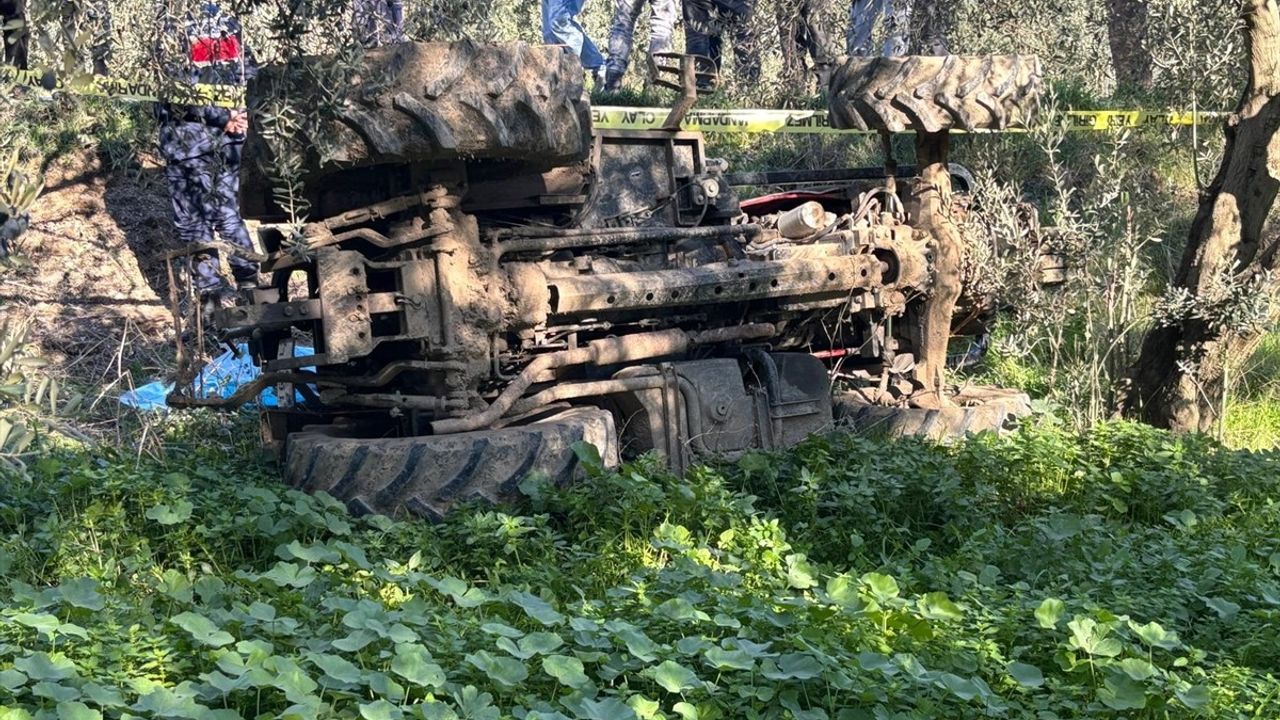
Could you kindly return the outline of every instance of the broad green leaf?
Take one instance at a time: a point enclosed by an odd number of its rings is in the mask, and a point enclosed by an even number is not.
[[[545,600],[529,593],[521,592],[513,592],[508,595],[509,600],[523,609],[528,616],[544,625],[550,626],[563,623],[565,619],[563,615],[558,612]]]
[[[939,677],[941,684],[954,695],[962,700],[967,702],[977,697],[981,694],[981,690],[972,680],[950,673],[942,673]]]
[[[585,675],[583,662],[574,657],[563,655],[550,655],[543,658],[542,663],[542,668],[545,673],[553,678],[562,685],[575,689],[582,689],[590,686],[590,679]]]
[[[100,711],[90,708],[86,705],[77,701],[69,701],[67,702],[60,702],[57,706],[57,714],[58,720],[102,720],[102,715]]]
[[[77,676],[77,668],[73,662],[60,653],[50,655],[43,652],[37,652],[14,661],[14,667],[33,681],[59,681]]]
[[[319,563],[335,565],[342,561],[342,557],[338,552],[323,544],[305,546],[295,540],[277,550],[277,557],[284,559],[297,559],[309,563]]]
[[[1128,676],[1134,680],[1139,681],[1144,681],[1156,675],[1159,670],[1147,660],[1139,658],[1126,658],[1117,662],[1117,667]]]
[[[482,650],[465,656],[467,661],[504,687],[509,689],[519,685],[529,676],[526,666],[521,662],[513,658],[495,656],[487,651]]]
[[[1040,669],[1031,665],[1018,662],[1011,662],[1006,669],[1019,685],[1029,688],[1037,688],[1042,686],[1045,682],[1044,677]]]
[[[420,644],[398,644],[395,650],[395,656],[391,664],[391,671],[417,686],[437,689],[443,686],[446,681],[446,675],[440,665],[436,664],[428,650]]]
[[[272,681],[272,685],[284,692],[286,697],[290,702],[306,704],[313,698],[312,694],[320,687],[297,663],[289,659],[275,656],[272,660],[276,673]]]
[[[700,720],[700,714],[696,706],[684,701],[674,703],[672,710],[678,714],[682,720]]]
[[[248,608],[248,613],[250,617],[262,622],[271,622],[275,620],[277,616],[277,611],[275,607],[269,604],[255,600]]]
[[[1040,627],[1046,629],[1054,629],[1065,612],[1065,603],[1058,599],[1054,598],[1045,598],[1038,607],[1035,612],[1036,619]]]
[[[262,575],[262,579],[268,580],[280,587],[303,588],[311,584],[317,577],[316,571],[309,566],[300,565],[280,561],[270,571]]]
[[[799,590],[806,590],[814,587],[818,584],[814,576],[816,572],[804,554],[790,554],[785,559],[787,570],[787,580],[790,587]]]
[[[42,634],[51,636],[60,631],[63,624],[56,616],[45,613],[35,613],[23,612],[13,616],[13,621],[19,624],[36,630]]]
[[[1232,620],[1240,610],[1241,606],[1231,601],[1221,598],[1205,598],[1205,603],[1222,619],[1228,621]]]
[[[58,588],[63,601],[72,606],[93,611],[99,611],[105,608],[105,601],[103,597],[98,591],[98,583],[90,578],[79,578],[63,582]]]
[[[658,615],[679,622],[710,622],[710,616],[692,605],[689,601],[683,598],[675,597],[662,603],[653,611]]]
[[[627,704],[634,712],[639,720],[662,720],[664,717],[661,711],[661,703],[656,700],[647,698],[642,695],[636,694],[627,699]]]
[[[556,634],[545,632],[534,632],[518,640],[518,646],[523,653],[527,653],[530,657],[534,655],[547,655],[564,645],[564,640]]]
[[[1122,645],[1118,640],[1108,637],[1111,628],[1099,624],[1091,618],[1082,616],[1077,616],[1067,624],[1072,634],[1070,641],[1072,646],[1092,656],[1101,657],[1116,657],[1122,652]]]
[[[656,658],[656,652],[661,648],[642,632],[630,624],[619,621],[611,621],[605,625],[618,638],[622,640],[631,654],[644,662],[653,662]]]
[[[788,653],[778,657],[774,667],[770,667],[770,663],[766,663],[761,673],[767,678],[774,680],[804,680],[818,677],[822,673],[823,667],[819,661],[811,655],[802,653]]]
[[[367,683],[371,690],[378,696],[398,703],[402,701],[407,690],[389,675],[379,672],[368,673]]]
[[[1103,686],[1097,690],[1097,697],[1102,703],[1115,710],[1139,710],[1146,707],[1146,698],[1145,687],[1140,683],[1124,675],[1111,675],[1104,682]]]
[[[359,708],[360,716],[365,720],[398,720],[403,717],[403,713],[397,706],[393,705],[385,700],[380,699],[370,703],[360,703]]]
[[[121,693],[115,689],[102,686],[95,683],[86,683],[81,689],[84,696],[100,707],[107,708],[112,708],[123,707],[126,703]]]
[[[880,604],[885,604],[899,596],[900,590],[896,580],[890,576],[878,573],[868,573],[861,576],[861,581],[867,592]]]
[[[10,668],[0,672],[0,687],[5,689],[12,693],[27,683],[28,677],[23,673],[15,669]]]
[[[1151,622],[1141,626],[1130,620],[1128,626],[1142,642],[1150,646],[1171,650],[1177,649],[1181,645],[1176,632],[1166,631],[1162,626],[1155,622]]]
[[[358,666],[339,656],[315,653],[308,654],[308,659],[327,676],[342,683],[353,684],[360,684],[364,678],[364,673]]]
[[[921,614],[926,618],[932,620],[960,620],[963,616],[961,609],[942,592],[930,592],[920,598],[919,603]]]
[[[679,693],[697,686],[699,680],[696,674],[688,668],[668,659],[657,666],[646,669],[643,674],[651,679],[666,691],[672,693]]]
[[[858,591],[858,584],[856,580],[847,574],[841,574],[829,579],[826,586],[826,594],[833,603],[850,608],[856,608],[861,606],[861,601]]]
[[[719,670],[731,669],[744,670],[754,670],[755,662],[751,655],[742,650],[726,650],[719,647],[712,647],[706,651],[705,656],[709,664]]]
[[[212,621],[204,616],[193,612],[184,612],[171,618],[170,622],[187,631],[199,643],[213,647],[220,647],[230,644],[235,641],[234,637],[221,629]]]
[[[583,699],[576,708],[578,717],[584,720],[638,720],[635,711],[616,697],[610,696],[599,700]]]
[[[145,517],[165,526],[177,525],[190,519],[194,508],[193,504],[185,500],[180,499],[170,504],[159,504],[148,509],[145,513]]]
[[[345,652],[357,652],[379,638],[376,634],[367,630],[354,630],[348,636],[331,642],[331,645],[336,649]]]
[[[36,684],[31,689],[32,695],[49,699],[57,703],[63,703],[77,700],[81,697],[81,693],[77,688],[65,686],[54,682],[43,681]]]
[[[1180,702],[1189,708],[1194,710],[1203,708],[1211,702],[1211,697],[1208,689],[1204,686],[1200,685],[1195,685],[1182,690],[1176,690],[1175,695]]]
[[[524,636],[525,632],[499,622],[489,622],[483,624],[480,629],[486,633],[500,636],[512,639],[518,639]]]

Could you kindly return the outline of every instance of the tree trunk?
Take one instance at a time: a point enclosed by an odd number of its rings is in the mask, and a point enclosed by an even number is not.
[[[1186,293],[1201,312],[1189,313],[1152,330],[1145,338],[1133,371],[1125,410],[1156,426],[1182,431],[1211,431],[1219,420],[1225,390],[1224,361],[1253,338],[1224,328],[1220,311],[1240,306],[1232,297],[1242,287],[1257,286],[1277,265],[1280,235],[1263,235],[1265,223],[1280,189],[1280,11],[1275,0],[1243,0],[1250,61],[1250,80],[1236,113],[1225,126],[1226,144],[1222,168],[1203,196],[1174,285]],[[1275,287],[1259,286],[1269,294]]]
[[[949,205],[952,190],[948,160],[950,137],[948,133],[921,133],[917,134],[916,147],[920,176],[912,190],[917,209],[916,225],[931,235],[930,247],[933,257],[934,282],[929,294],[910,321],[909,336],[917,355],[916,379],[923,385],[923,393],[912,401],[918,406],[939,407],[949,403],[943,394],[944,376],[953,315],[962,290],[963,238],[951,218]]]
[[[1112,62],[1118,86],[1125,87],[1149,88],[1152,82],[1153,66],[1151,57],[1145,46],[1148,33],[1148,13],[1147,0],[1108,0],[1108,20],[1109,42],[1112,55]]]

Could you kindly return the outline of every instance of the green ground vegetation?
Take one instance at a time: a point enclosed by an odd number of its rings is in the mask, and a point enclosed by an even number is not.
[[[1179,438],[1131,424],[1102,424],[1082,434],[1046,421],[1007,437],[982,436],[952,447],[835,435],[674,479],[651,461],[603,471],[564,491],[530,480],[520,508],[465,508],[440,525],[351,516],[333,500],[284,489],[244,442],[253,435],[241,421],[198,417],[169,421],[162,461],[104,450],[59,449],[32,463],[26,477],[6,477],[0,517],[0,717],[698,718],[1266,718],[1280,715],[1280,455],[1229,450],[1205,438]]]

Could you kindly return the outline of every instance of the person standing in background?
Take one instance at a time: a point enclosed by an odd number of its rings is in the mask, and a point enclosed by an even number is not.
[[[635,27],[640,13],[646,3],[651,6],[649,56],[671,51],[678,15],[678,0],[616,0],[614,20],[609,39],[609,56],[606,68],[605,91],[612,92],[619,90],[629,64],[634,40]]]
[[[543,42],[549,44],[566,46],[579,57],[583,66],[593,77],[596,83],[601,82],[600,74],[605,63],[605,59],[595,44],[587,35],[577,18],[582,11],[585,0],[541,0]]]
[[[156,107],[161,153],[164,157],[177,237],[187,245],[211,244],[215,233],[227,244],[250,251],[255,249],[241,215],[239,201],[241,159],[250,120],[246,111],[213,106],[205,107],[160,103]],[[257,73],[257,65],[242,38],[242,29],[237,19],[222,12],[217,3],[205,2],[198,10],[188,13],[180,37],[184,59],[166,64],[177,80],[185,83],[245,86]],[[237,292],[222,279],[218,252],[208,251],[193,257],[192,282],[207,313],[234,302]],[[246,290],[257,285],[259,269],[255,263],[234,253],[228,260],[238,289]]]
[[[876,26],[883,19],[885,25],[884,34],[883,56],[890,57],[906,55],[909,49],[909,33],[915,0],[852,0],[850,10],[850,22],[847,38],[847,51],[850,56],[865,57],[873,55],[872,40]]]
[[[22,70],[28,69],[28,53],[29,31],[26,21],[26,0],[0,0],[0,41],[4,44],[3,55],[5,63]]]
[[[404,42],[406,38],[404,30],[405,17],[403,0],[355,0],[353,14],[354,33],[357,40],[363,47],[375,47]]]
[[[783,78],[789,83],[807,83],[805,76],[812,70],[816,74],[820,87],[825,87],[835,60],[829,51],[829,38],[822,28],[817,0],[801,0],[798,8],[789,8],[780,3],[776,10],[780,36],[780,44],[783,62]],[[806,54],[813,60],[813,67],[809,68],[806,62]]]
[[[724,34],[729,33],[739,78],[746,82],[754,83],[760,80],[761,65],[758,47],[749,25],[753,8],[750,0],[684,0],[684,12],[686,39],[686,53],[706,57],[712,60],[718,73],[722,69]]]

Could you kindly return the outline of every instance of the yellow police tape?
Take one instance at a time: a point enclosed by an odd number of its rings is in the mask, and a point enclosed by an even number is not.
[[[144,102],[160,102],[162,97],[166,101],[189,105],[237,108],[246,107],[245,91],[240,87],[217,85],[186,85],[177,83],[161,92],[149,84],[105,76],[85,73],[70,75],[60,75],[50,70],[22,70],[9,66],[0,66],[0,85],[26,87],[38,93],[58,94],[63,93]]]
[[[62,77],[50,70],[20,70],[7,66],[0,66],[0,85],[20,86],[51,94],[64,93],[146,102],[159,102],[160,98],[180,104],[237,108],[247,106],[244,89],[232,86],[175,84],[161,92],[145,83],[86,73]],[[708,133],[857,134],[867,131],[841,130],[831,127],[828,112],[818,110],[725,110],[705,109],[690,111],[682,125],[683,129]],[[1214,112],[1152,112],[1137,110],[1110,110],[1106,111],[1068,111],[1063,114],[1073,130],[1100,131],[1145,127],[1188,127],[1221,121],[1227,114]],[[592,110],[593,126],[598,130],[656,130],[661,128],[669,111],[658,108],[595,106]]]
[[[818,110],[694,110],[687,115],[682,125],[685,130],[713,133],[846,134],[860,134],[874,131],[843,130],[832,128],[828,112]],[[1099,131],[1145,127],[1188,127],[1220,121],[1227,114],[1212,112],[1153,112],[1133,111],[1068,111],[1063,114],[1072,130]],[[592,107],[592,121],[596,130],[653,130],[660,129],[668,114],[665,109],[630,107],[608,107]]]

